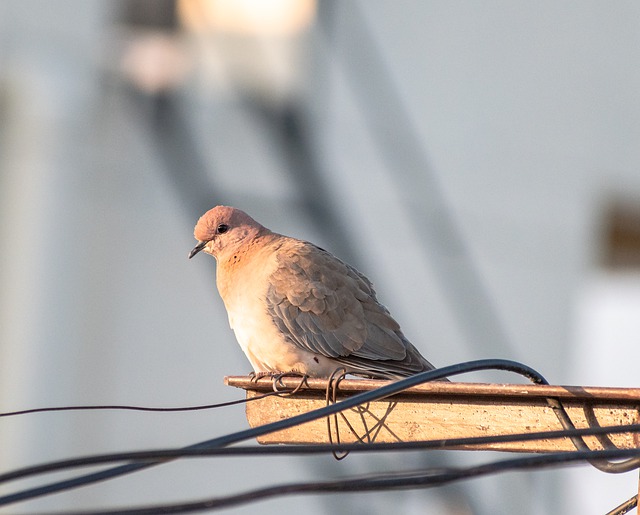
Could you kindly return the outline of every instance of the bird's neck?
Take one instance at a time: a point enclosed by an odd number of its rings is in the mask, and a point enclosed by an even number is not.
[[[216,256],[217,260],[217,283],[220,294],[224,299],[231,288],[244,277],[251,276],[247,272],[260,264],[263,252],[269,252],[269,250],[280,236],[265,229],[249,239],[238,243],[237,245],[228,245],[224,250]]]

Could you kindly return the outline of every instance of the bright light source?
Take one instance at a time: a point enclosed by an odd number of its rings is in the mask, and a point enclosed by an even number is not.
[[[293,36],[307,28],[311,23],[315,15],[316,7],[316,0],[180,0],[178,6],[179,14],[184,25],[188,28],[195,31],[219,31],[250,36]]]

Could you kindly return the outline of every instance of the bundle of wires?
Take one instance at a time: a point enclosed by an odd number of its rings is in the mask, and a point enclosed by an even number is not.
[[[217,509],[277,496],[306,493],[355,492],[434,487],[460,480],[515,470],[535,469],[585,461],[604,473],[623,473],[640,467],[640,449],[616,449],[591,451],[582,437],[592,435],[640,432],[640,424],[576,429],[559,399],[548,397],[547,402],[558,418],[564,430],[521,434],[410,442],[298,446],[256,447],[229,446],[277,431],[336,414],[359,405],[388,397],[425,382],[482,370],[502,370],[519,374],[538,384],[549,384],[543,376],[528,366],[510,360],[489,359],[467,362],[417,374],[300,415],[198,443],[184,448],[99,455],[53,462],[0,474],[0,484],[18,479],[61,470],[125,461],[122,465],[60,481],[22,490],[0,497],[1,506],[60,492],[146,469],[179,458],[227,456],[303,454],[451,449],[463,446],[543,439],[570,438],[577,450],[496,461],[465,468],[432,468],[344,478],[338,480],[285,484],[251,490],[238,494],[201,500],[188,503],[168,504],[112,510],[82,511],[93,515],[108,514],[186,513]],[[0,414],[6,417],[38,412],[80,409],[124,409],[150,411],[182,411],[217,408],[246,401],[181,408],[151,408],[131,406],[84,406],[34,409]],[[606,515],[623,515],[638,505],[635,495]],[[251,399],[256,400],[268,395],[281,395],[294,392],[273,391]]]

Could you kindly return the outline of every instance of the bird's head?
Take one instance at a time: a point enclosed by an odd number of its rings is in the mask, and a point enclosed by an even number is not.
[[[194,230],[194,235],[199,243],[189,252],[189,260],[202,250],[218,258],[226,251],[232,252],[236,249],[267,230],[243,211],[227,206],[216,206],[199,218]]]

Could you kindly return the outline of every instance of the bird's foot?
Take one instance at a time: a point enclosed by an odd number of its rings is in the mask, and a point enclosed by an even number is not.
[[[275,373],[271,376],[272,378],[272,383],[274,392],[286,393],[291,394],[297,393],[306,383],[306,381],[309,376],[305,373],[294,371],[290,371],[288,372],[283,372]],[[292,391],[286,387],[281,380],[287,377],[300,378],[300,382],[298,384]]]
[[[309,376],[303,373],[295,371],[282,372],[276,371],[261,371],[257,372],[253,371],[249,375],[251,382],[257,382],[262,378],[267,377],[272,379],[273,389],[275,392],[288,393],[295,393],[305,384],[306,380]],[[298,386],[295,387],[293,391],[287,389],[282,380],[287,377],[293,377],[300,378],[300,382]]]
[[[257,371],[253,371],[248,374],[251,382],[256,382],[260,379],[264,377],[272,377],[276,374],[280,374],[279,373],[268,371],[263,371],[255,372]]]

